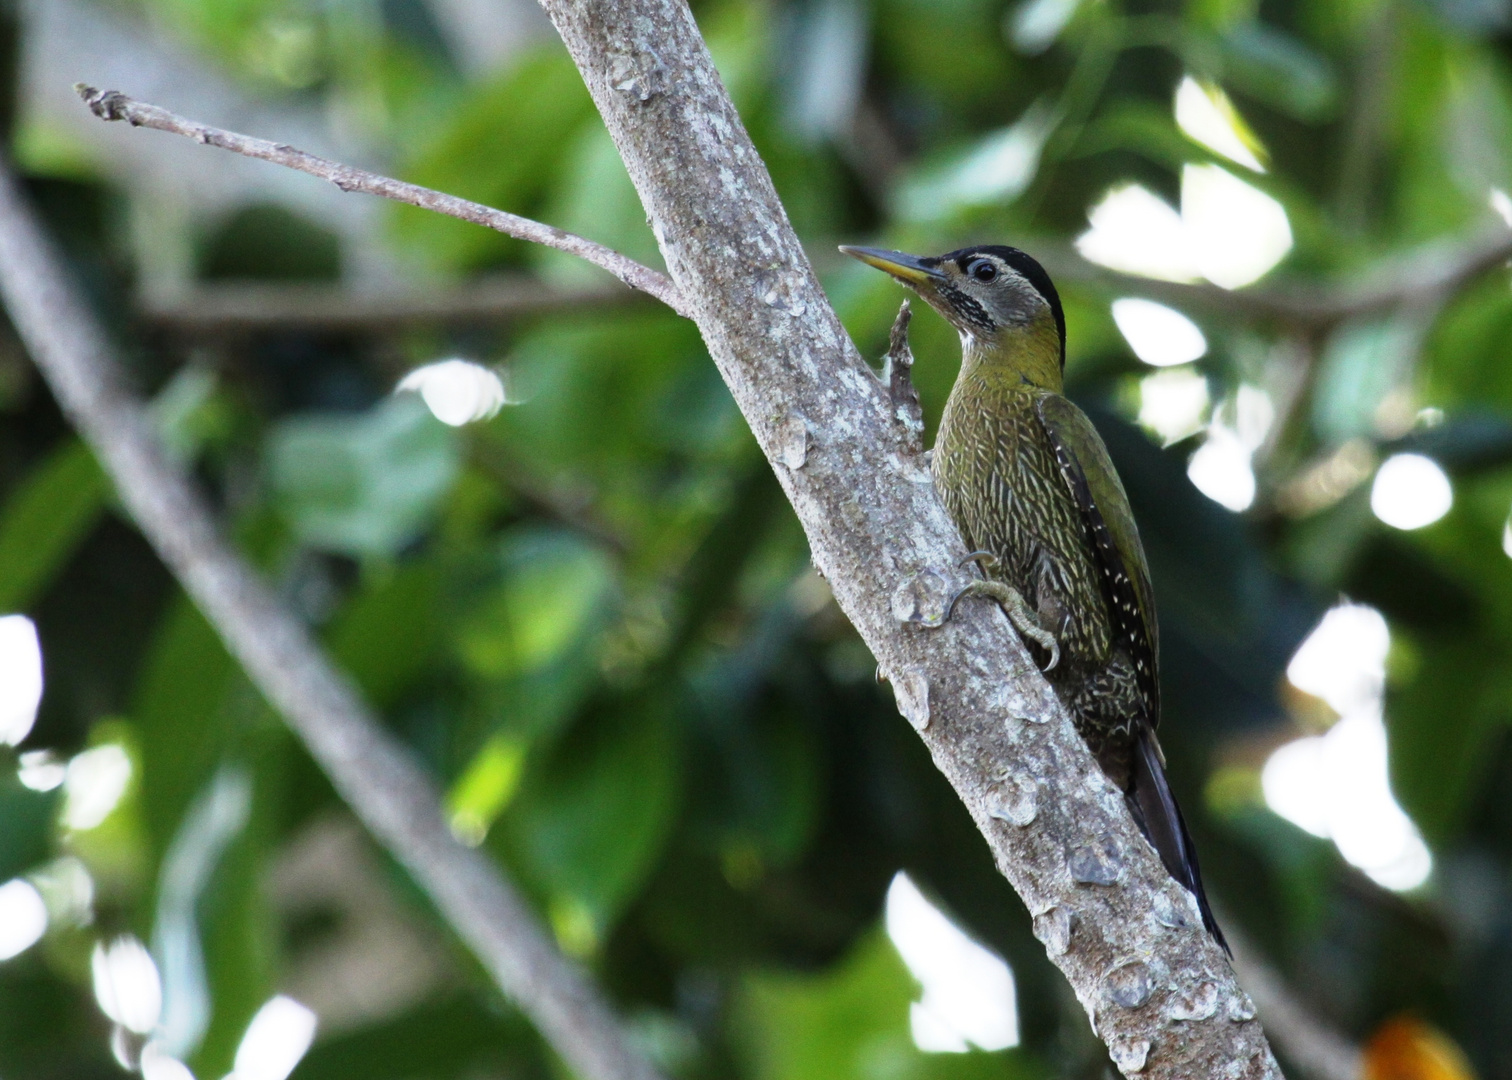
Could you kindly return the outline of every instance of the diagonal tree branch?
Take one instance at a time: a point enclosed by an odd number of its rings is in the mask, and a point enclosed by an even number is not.
[[[74,87],[95,115],[106,121],[120,121],[176,134],[254,158],[270,161],[327,180],[346,192],[362,192],[388,198],[478,224],[513,237],[571,253],[610,272],[626,284],[654,296],[682,315],[688,314],[675,287],[665,275],[604,246],[551,226],[430,189],[327,160],[290,146],[240,134],[186,119],[158,106],[136,101],[116,91],[101,91],[81,83]]]
[[[637,188],[673,280],[806,531],[814,559],[895,689],[899,705],[971,812],[1003,871],[1034,915],[1036,930],[1124,1073],[1163,1078],[1267,1078],[1281,1075],[1253,1010],[1222,953],[1203,930],[1190,894],[1169,878],[1016,636],[996,609],[976,606],[936,632],[918,625],[939,612],[965,550],[894,412],[891,396],[856,351],[827,301],[683,0],[542,0],[585,80]]]
[[[122,385],[119,363],[25,202],[7,165],[0,161],[0,291],[15,326],[62,408],[107,471],[136,523],[269,702],[281,713],[365,825],[413,875],[507,997],[523,1011],[568,1065],[584,1080],[660,1080],[657,1071],[631,1046],[618,1022],[589,979],[556,950],[519,894],[490,859],[452,838],[430,779],[403,746],[388,736],[300,623],[217,533],[210,512],[182,471],[164,455],[141,405]]]

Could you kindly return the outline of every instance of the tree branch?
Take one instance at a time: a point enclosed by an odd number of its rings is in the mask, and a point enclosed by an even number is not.
[[[1251,1004],[1199,920],[1192,897],[1166,873],[1018,639],[996,608],[976,604],[938,631],[918,624],[938,612],[966,551],[934,492],[927,469],[894,417],[892,397],[855,350],[825,298],[683,0],[544,0],[544,5],[577,64],[640,194],[670,272],[724,377],[806,530],[815,561],[895,689],[898,703],[968,807],[1003,871],[1034,915],[1036,930],[1125,1074],[1164,1078],[1280,1076]]]
[[[1252,992],[1256,1007],[1276,1044],[1296,1068],[1312,1080],[1361,1080],[1363,1067],[1361,1051],[1341,1034],[1316,1018],[1310,1010],[1293,995],[1279,973],[1263,960],[1241,929],[1229,919],[1224,924],[1235,955],[1235,966]]]
[[[610,272],[629,286],[654,296],[682,315],[688,314],[675,287],[666,276],[609,248],[554,227],[433,190],[330,161],[289,146],[224,130],[181,117],[158,106],[136,101],[116,91],[102,91],[77,83],[76,90],[94,114],[105,121],[120,121],[189,137],[196,141],[285,166],[327,180],[345,192],[368,193],[434,211],[498,231],[509,236],[571,253]]]
[[[1034,245],[1036,256],[1057,280],[1081,282],[1136,292],[1177,306],[1286,324],[1303,331],[1325,330],[1347,319],[1380,313],[1404,304],[1421,304],[1428,300],[1444,301],[1482,274],[1512,260],[1512,229],[1498,225],[1470,238],[1439,240],[1377,264],[1365,273],[1339,283],[1292,283],[1228,290],[1209,284],[1188,284],[1145,278],[1113,271],[1082,258],[1067,244],[1051,242]]]
[[[640,300],[639,294],[614,285],[579,287],[553,286],[527,275],[498,275],[440,290],[357,293],[340,286],[314,283],[285,284],[254,282],[199,284],[183,291],[142,296],[136,305],[140,316],[151,325],[178,335],[205,337],[284,329],[368,333],[388,331],[418,324],[490,324],[585,307],[609,308]]]
[[[210,512],[184,475],[163,453],[140,404],[121,384],[120,365],[23,199],[9,168],[0,162],[0,290],[13,322],[60,405],[104,466],[132,517],[268,701],[279,711],[369,830],[409,870],[507,997],[521,1009],[570,1067],[584,1080],[660,1080],[657,1071],[631,1046],[620,1025],[591,982],[556,950],[528,907],[494,862],[452,838],[432,782],[403,745],[389,737],[301,624],[217,533]]]

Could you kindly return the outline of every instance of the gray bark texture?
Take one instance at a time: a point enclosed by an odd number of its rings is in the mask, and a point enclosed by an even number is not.
[[[179,465],[165,455],[142,405],[121,383],[121,368],[100,328],[26,204],[7,165],[0,160],[0,295],[20,336],[60,406],[109,474],[127,511],[267,700],[286,720],[366,827],[412,874],[486,971],[582,1080],[660,1080],[658,1072],[637,1052],[591,980],[557,951],[528,906],[490,858],[455,841],[442,815],[437,790],[406,748],[388,736],[306,630],[217,532],[209,509]]]
[[[1064,974],[1123,1073],[1153,1078],[1267,1078],[1281,1075],[1248,997],[1237,984],[1227,959],[1203,930],[1191,896],[1168,876],[1007,622],[994,606],[967,603],[942,630],[923,629],[967,572],[957,567],[966,551],[935,493],[909,412],[859,355],[827,301],[683,0],[542,0],[578,66],[636,185],[674,282],[737,402],[802,522],[816,563],[894,689],[898,704],[970,811],[1004,873],[1032,914],[1037,935]]]

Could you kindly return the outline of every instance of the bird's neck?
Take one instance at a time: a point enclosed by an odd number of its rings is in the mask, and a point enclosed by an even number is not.
[[[1060,335],[1053,318],[1046,316],[1021,326],[1009,326],[987,337],[962,332],[963,358],[961,376],[1006,381],[1058,393],[1063,391]]]

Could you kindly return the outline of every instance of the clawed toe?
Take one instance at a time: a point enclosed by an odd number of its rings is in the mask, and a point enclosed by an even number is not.
[[[1043,648],[1049,655],[1047,663],[1040,669],[1044,672],[1048,672],[1057,667],[1060,659],[1060,650],[1058,642],[1054,635],[1038,626],[1027,627],[1017,627],[1023,635],[1033,640]]]
[[[966,555],[958,563],[958,568],[963,568],[973,563],[978,564],[984,571],[997,565],[998,557],[992,552],[985,550],[977,550]]]
[[[1017,631],[1025,638],[1033,641],[1049,654],[1048,662],[1040,669],[1047,672],[1056,668],[1060,660],[1060,648],[1055,635],[1044,629],[1020,593],[1005,583],[988,579],[978,579],[970,582],[955,592],[947,604],[941,618],[921,624],[928,628],[939,628],[951,619],[957,603],[966,596],[985,596],[997,602]],[[973,552],[962,563],[987,559],[997,561],[990,552]]]

